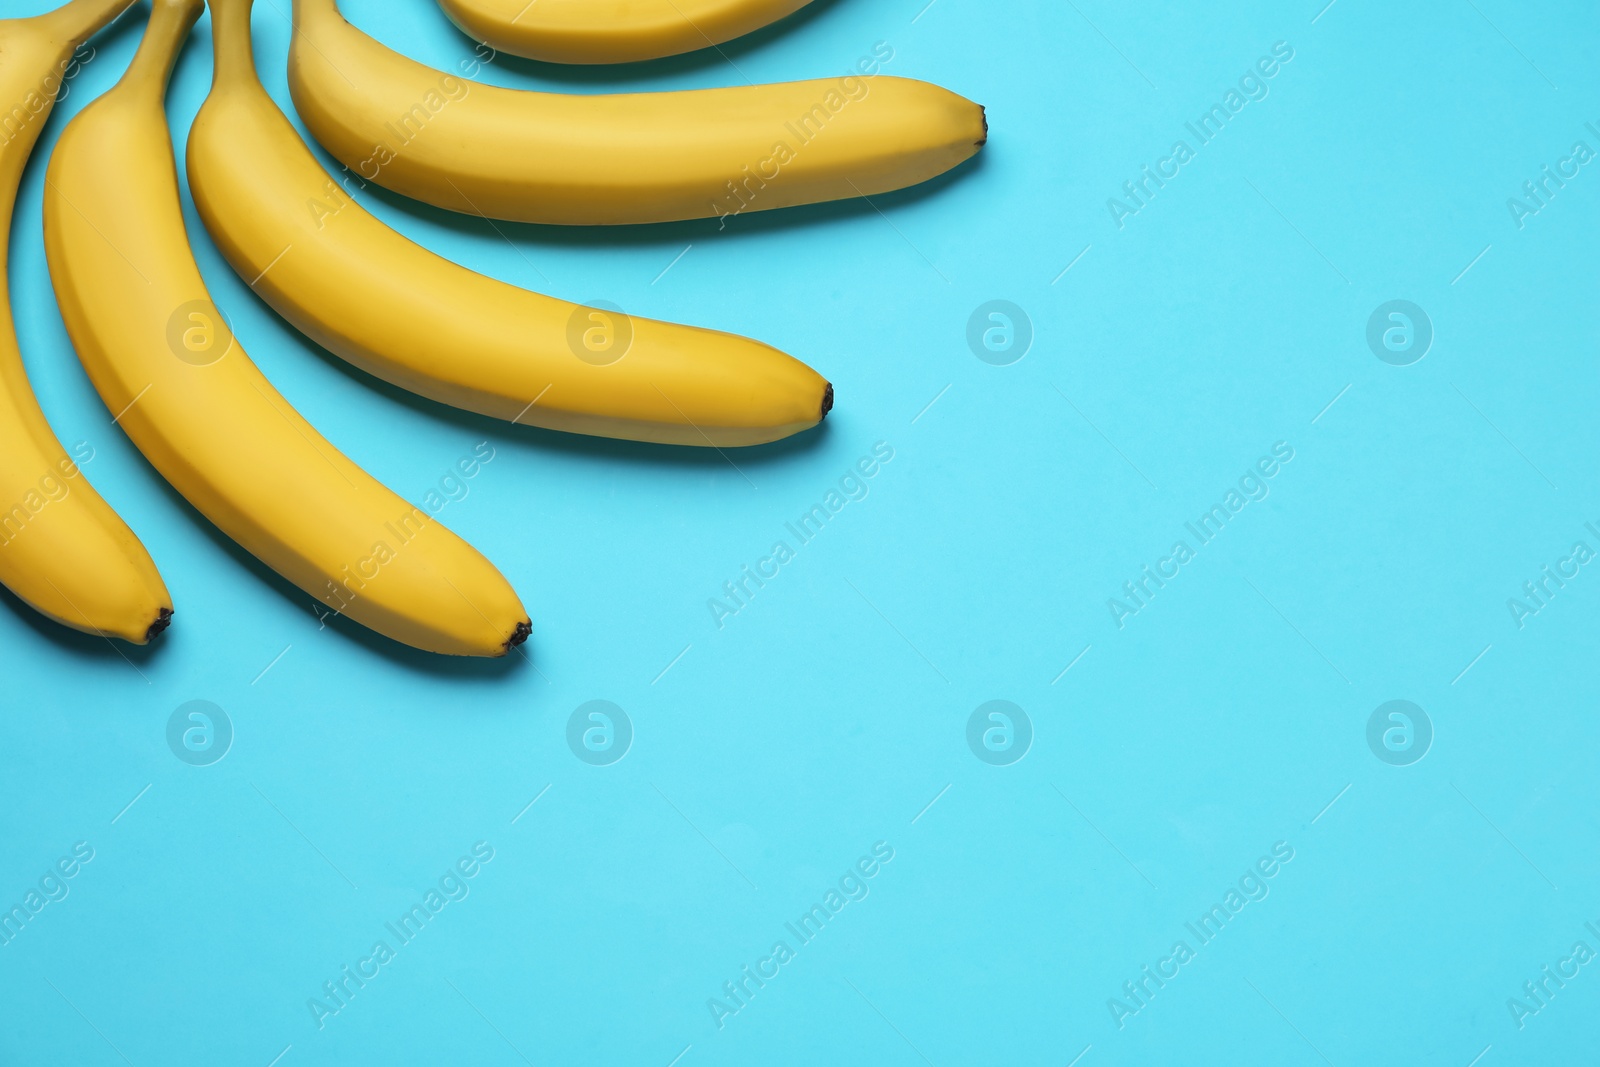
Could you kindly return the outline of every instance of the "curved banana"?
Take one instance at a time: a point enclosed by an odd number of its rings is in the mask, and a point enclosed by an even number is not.
[[[250,0],[211,0],[215,61],[214,87],[191,128],[187,159],[191,190],[203,221],[234,269],[285,318],[318,343],[372,374],[433,399],[501,419],[585,434],[685,445],[739,446],[776,440],[817,424],[832,406],[832,386],[804,364],[764,344],[733,335],[626,316],[555,300],[472,272],[417,245],[364,210],[323,169],[257,79],[251,51]]]
[[[0,21],[0,179],[0,582],[32,607],[56,621],[79,630],[143,644],[166,628],[172,616],[170,595],[144,546],[91,486],[51,430],[31,390],[17,343],[6,280],[8,263],[4,235],[9,234],[20,178],[71,66],[76,48],[130,5],[133,0],[76,0],[42,16]]]
[[[607,95],[567,95],[507,89],[472,82],[412,61],[388,49],[344,20],[334,0],[296,0],[288,79],[295,106],[315,139],[362,178],[442,208],[512,221],[579,225],[644,223],[714,217],[880,193],[926,181],[974,155],[987,139],[983,108],[933,84],[882,75],[688,91]]]
[[[175,163],[163,102],[172,63],[203,6],[202,0],[154,0],[150,24],[134,60],[119,84],[79,114],[63,131],[49,168],[44,205],[45,243],[53,282],[69,334],[94,385],[125,431],[158,471],[213,523],[286,579],[343,614],[398,641],[433,653],[500,656],[530,633],[526,614],[509,584],[489,562],[427,514],[386,489],[319,435],[278,393],[245,354],[211,300],[187,243]]]
[[[703,49],[743,36],[792,14],[812,0],[537,0],[438,0],[443,11],[468,35],[501,51],[542,61],[570,64],[607,64],[648,60]]]

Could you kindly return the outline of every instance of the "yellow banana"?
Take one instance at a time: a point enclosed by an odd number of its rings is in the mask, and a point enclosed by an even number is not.
[[[6,282],[8,234],[24,167],[53,108],[77,47],[131,4],[133,0],[75,0],[52,12],[34,17],[0,21],[0,149],[0,582],[42,614],[75,629],[143,644],[168,626],[172,613],[170,595],[143,545],[91,486],[54,435],[31,391],[17,344]]]
[[[604,95],[566,95],[506,89],[464,80],[400,56],[345,21],[334,0],[295,0],[289,83],[296,108],[314,137],[362,178],[442,208],[512,221],[578,225],[643,223],[713,217],[874,194],[916,184],[948,170],[975,154],[987,138],[983,108],[929,83],[877,75],[690,91]]]
[[[208,294],[187,242],[164,98],[171,67],[203,5],[202,0],[154,0],[150,24],[134,60],[119,84],[77,116],[63,132],[49,168],[44,206],[46,251],[57,296],[71,339],[99,394],[147,459],[208,519],[285,578],[337,611],[391,638],[428,651],[457,655],[500,656],[528,635],[527,617],[512,588],[490,563],[426,513],[391,493],[319,435],[272,386],[244,353]]]
[[[543,61],[571,64],[599,64],[641,61],[698,50],[731,40],[777,21],[806,5],[811,0],[535,0],[438,0],[444,11],[466,34],[501,51]]]
[[[472,272],[417,245],[367,212],[325,171],[262,87],[255,72],[250,37],[251,0],[211,0],[215,61],[214,87],[191,128],[187,157],[190,186],[200,215],[230,264],[283,316],[315,341],[370,373],[433,399],[501,419],[580,433],[665,443],[724,447],[769,442],[818,424],[832,404],[832,386],[804,364],[764,344],[733,335],[626,316],[555,300]]]

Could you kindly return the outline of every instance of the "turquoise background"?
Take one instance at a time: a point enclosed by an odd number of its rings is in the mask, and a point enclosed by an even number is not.
[[[618,70],[564,70],[499,57],[482,81],[581,92],[725,85],[841,74],[882,40],[895,50],[885,73],[934,80],[988,106],[992,139],[978,161],[922,188],[858,203],[619,231],[487,225],[370,191],[360,201],[407,234],[478,270],[556,295],[758,336],[811,363],[835,383],[839,403],[822,430],[778,446],[721,456],[515,430],[378,386],[294,334],[231,273],[186,203],[196,252],[218,303],[268,377],[341,449],[414,501],[483,441],[496,455],[440,517],[500,565],[533,612],[527,655],[496,663],[437,662],[316,617],[310,600],[241,557],[165,486],[116,428],[71,353],[49,286],[39,233],[43,161],[63,123],[118,77],[138,40],[143,7],[104,35],[51,122],[22,190],[10,274],[28,372],[60,438],[95,449],[86,474],[146,542],[176,598],[176,624],[151,651],[118,649],[56,630],[10,600],[0,612],[0,906],[11,907],[78,841],[94,856],[0,953],[0,1064],[676,1064],[1547,1064],[1592,1058],[1600,1032],[1600,964],[1585,965],[1541,1005],[1523,991],[1582,942],[1600,952],[1596,680],[1600,574],[1586,566],[1520,628],[1507,603],[1600,526],[1594,266],[1600,169],[1589,164],[1519,229],[1506,201],[1600,126],[1599,11],[1578,2],[1119,4],[1108,1],[820,0],[795,19],[714,52]],[[706,604],[881,441],[894,459],[721,630]],[[1281,40],[1294,58],[1120,230],[1106,204]],[[351,967],[479,841],[494,858],[321,1027],[307,1001]],[[425,63],[454,68],[474,49],[427,0],[344,0],[351,21]],[[995,367],[968,349],[968,316],[996,298],[1024,308],[1034,339],[1021,361]],[[1421,361],[1394,367],[1367,346],[1368,317],[1396,298],[1423,307],[1435,334]],[[167,746],[168,718],[192,699],[222,707],[234,733],[224,759],[192,767]],[[634,736],[621,762],[592,766],[568,746],[568,719],[591,699],[623,708]],[[1368,744],[1368,717],[1387,700],[1413,701],[1432,725],[1424,759],[1394,766]],[[967,720],[988,700],[1013,701],[1031,722],[1031,748],[1007,766],[977,759]],[[1184,529],[1282,441],[1294,458],[1204,547]],[[786,930],[880,842],[894,853],[809,944]],[[169,109],[179,146],[210,84],[208,21],[178,66]],[[1276,847],[1294,853],[1208,945],[1187,930]],[[258,61],[284,108],[289,0],[262,0],[255,14]],[[1182,538],[1196,555],[1119,628],[1107,603]],[[722,989],[781,940],[795,953],[735,1014]],[[1123,992],[1183,940],[1195,956],[1147,1000]]]

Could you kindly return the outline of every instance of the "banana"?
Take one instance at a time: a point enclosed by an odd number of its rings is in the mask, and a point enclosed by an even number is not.
[[[313,340],[371,374],[432,399],[501,419],[572,432],[663,443],[725,447],[769,442],[816,425],[832,406],[832,387],[808,366],[766,345],[729,334],[625,316],[555,300],[478,274],[425,250],[369,214],[325,171],[258,81],[251,50],[250,17],[253,0],[211,0],[215,69],[213,89],[192,126],[187,155],[190,188],[204,223],[237,273],[283,316]]]
[[[717,45],[773,23],[805,6],[811,0],[537,0],[438,0],[448,17],[468,35],[501,51],[538,60],[570,64],[603,64],[641,61],[684,53]]]
[[[206,289],[187,241],[164,98],[172,66],[204,0],[155,0],[144,40],[122,81],[67,124],[50,163],[44,205],[45,243],[52,279],[69,334],[93,383],[123,429],[157,470],[209,520],[275,571],[331,608],[395,640],[429,651],[453,655],[502,656],[531,630],[517,596],[495,567],[429,515],[393,494],[322,438],[269,383],[243,351]]]
[[[289,78],[294,104],[315,139],[363,179],[446,209],[512,221],[577,225],[644,223],[714,217],[873,194],[914,185],[948,170],[975,154],[987,138],[983,108],[929,83],[881,75],[690,91],[605,95],[566,95],[507,89],[476,83],[408,60],[347,23],[334,0],[295,0]]]
[[[75,0],[45,15],[0,21],[0,191],[0,582],[32,607],[53,620],[82,631],[144,644],[167,627],[172,615],[170,595],[144,546],[90,485],[54,435],[31,390],[16,339],[7,284],[7,249],[2,237],[9,232],[22,172],[54,106],[77,47],[128,7],[133,0]]]

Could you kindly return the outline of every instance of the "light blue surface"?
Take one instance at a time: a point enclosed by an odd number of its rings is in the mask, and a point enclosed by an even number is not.
[[[1580,140],[1600,151],[1592,5],[1469,2],[1162,5],[826,0],[784,27],[712,53],[616,72],[570,72],[499,59],[483,80],[580,92],[735,84],[842,73],[881,40],[895,50],[885,72],[934,80],[988,106],[992,138],[979,163],[918,192],[773,216],[603,232],[488,225],[366,193],[362,202],[408,234],[477,269],[557,295],[750,334],[811,362],[839,391],[825,430],[789,445],[723,457],[511,430],[378,387],[294,335],[229,271],[189,210],[197,254],[217,300],[264,371],[330,440],[414,500],[484,441],[496,455],[441,517],[502,567],[534,614],[527,661],[441,666],[316,618],[310,601],[248,566],[169,491],[114,426],[69,350],[44,267],[39,226],[43,156],[68,118],[118,77],[139,36],[136,15],[105,36],[52,122],[20,201],[11,280],[29,373],[61,440],[94,447],[87,473],[153,552],[177,601],[176,624],[147,655],[63,635],[10,602],[0,612],[0,904],[10,907],[79,841],[94,855],[0,953],[0,1063],[147,1064],[1081,1064],[1539,1064],[1584,1062],[1600,1039],[1600,963],[1583,966],[1541,1007],[1523,991],[1582,942],[1600,952],[1596,684],[1600,574],[1588,565],[1520,628],[1507,603],[1581,541],[1600,551],[1595,288],[1600,169],[1591,163],[1519,228],[1506,202]],[[440,68],[472,58],[472,47],[427,0],[344,0],[351,21]],[[991,299],[1025,308],[1035,337],[1021,361],[996,367],[968,350],[968,315]],[[1396,367],[1368,349],[1368,317],[1391,299],[1423,307],[1435,334],[1425,359]],[[223,707],[235,734],[223,760],[192,767],[167,747],[168,718],[192,699]],[[622,707],[635,733],[622,761],[592,766],[568,747],[569,716],[591,699]],[[1033,737],[1022,760],[995,766],[968,748],[969,716],[991,699],[1023,708]],[[1294,55],[1207,145],[1185,130],[1279,42]],[[807,545],[784,531],[881,441],[894,455]],[[480,841],[494,853],[408,945],[386,930]],[[1294,453],[1208,544],[1185,530],[1277,445]],[[894,853],[808,944],[786,930],[880,842]],[[1195,156],[1119,229],[1106,202],[1182,138]],[[780,540],[796,555],[719,630],[707,603]],[[286,108],[287,0],[262,0],[254,21],[268,88]],[[179,144],[210,83],[205,21],[174,78],[170,111]],[[1194,554],[1120,629],[1107,603],[1181,539]],[[783,940],[795,955],[720,1027],[708,1001]],[[307,1007],[381,938],[396,952],[334,1015]],[[1400,720],[1367,721],[1388,700],[1412,701],[1432,725],[1431,749],[1407,766]],[[1208,945],[1187,928],[1241,881],[1255,895]],[[1145,1002],[1123,992],[1180,940],[1194,955]]]

